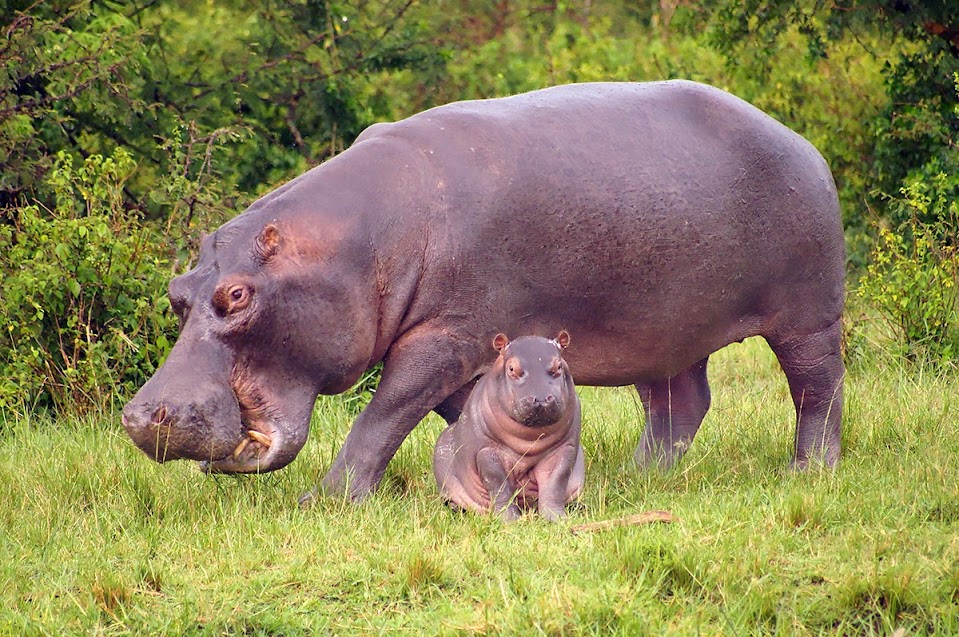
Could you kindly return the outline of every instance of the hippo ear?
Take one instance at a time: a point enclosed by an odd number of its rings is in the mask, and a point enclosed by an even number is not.
[[[279,232],[276,226],[272,224],[267,224],[256,238],[254,247],[256,255],[262,262],[267,262],[276,254],[279,244]]]
[[[570,337],[569,333],[565,330],[561,330],[557,335],[552,341],[560,350],[565,350],[568,346],[570,342]]]
[[[494,349],[498,352],[502,352],[509,344],[509,339],[505,334],[499,333],[494,337],[493,341],[493,345]]]

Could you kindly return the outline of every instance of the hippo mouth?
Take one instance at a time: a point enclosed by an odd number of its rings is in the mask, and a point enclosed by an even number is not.
[[[230,456],[232,460],[238,461],[244,458],[244,454],[258,459],[262,454],[271,447],[273,434],[264,432],[244,423],[244,427],[247,437],[242,439]]]
[[[220,459],[199,461],[199,468],[206,473],[261,473],[280,468],[275,463],[276,450],[282,448],[282,440],[275,427],[261,422],[250,422],[243,418],[241,424],[243,433],[232,453]]]
[[[275,406],[277,401],[267,398],[258,386],[234,367],[231,377],[231,385],[237,401],[240,413],[240,436],[232,452],[222,458],[199,461],[199,468],[206,473],[260,473],[272,471],[283,467],[291,460],[283,457],[290,454],[283,453],[286,441],[280,423],[286,420]]]

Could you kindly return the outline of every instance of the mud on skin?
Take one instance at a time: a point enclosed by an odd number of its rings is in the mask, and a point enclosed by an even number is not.
[[[576,337],[563,356],[577,385],[636,385],[647,419],[635,456],[639,465],[670,465],[682,458],[709,407],[708,356],[728,344],[757,334],[767,340],[783,367],[797,411],[794,462],[799,468],[839,459],[843,369],[839,346],[844,290],[844,245],[835,187],[828,166],[808,142],[759,110],[719,89],[684,81],[566,85],[507,98],[454,103],[363,131],[350,149],[263,197],[204,240],[196,268],[170,282],[170,297],[183,326],[169,358],[124,409],[123,422],[134,442],[156,461],[184,458],[204,461],[208,471],[250,472],[278,470],[294,459],[307,438],[310,414],[317,394],[343,392],[375,363],[383,361],[382,381],[372,400],[355,421],[322,486],[360,498],[376,487],[400,443],[431,409],[453,423],[462,411],[474,383],[497,358],[489,344],[497,333],[552,336],[565,328]]]
[[[562,330],[554,339],[523,337],[511,342],[501,333],[494,338],[493,347],[499,354],[491,369],[476,385],[466,402],[461,417],[440,434],[434,453],[434,474],[442,497],[456,507],[479,512],[494,512],[508,520],[518,519],[525,509],[536,507],[543,517],[553,520],[565,517],[565,505],[579,495],[584,483],[585,463],[580,441],[581,408],[568,367],[561,353],[569,345],[570,335]]]

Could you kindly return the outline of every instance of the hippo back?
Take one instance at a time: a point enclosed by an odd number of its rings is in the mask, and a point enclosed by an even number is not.
[[[387,147],[402,147],[408,160],[390,170],[409,176],[427,200],[420,209],[377,209],[376,215],[422,216],[430,238],[418,292],[406,316],[406,327],[445,314],[469,318],[484,339],[495,333],[552,333],[561,328],[583,335],[567,357],[579,384],[621,384],[670,375],[729,343],[755,334],[824,327],[837,319],[843,306],[844,249],[838,202],[832,177],[821,155],[805,140],[753,106],[719,89],[684,81],[641,83],[600,83],[563,86],[507,98],[457,103],[435,108],[399,122],[377,126],[360,136],[353,148],[374,163]]]

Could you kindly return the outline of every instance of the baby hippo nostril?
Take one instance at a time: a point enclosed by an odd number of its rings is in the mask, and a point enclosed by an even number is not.
[[[164,424],[167,418],[168,413],[165,405],[162,405],[154,411],[152,418],[152,423],[158,425]]]

